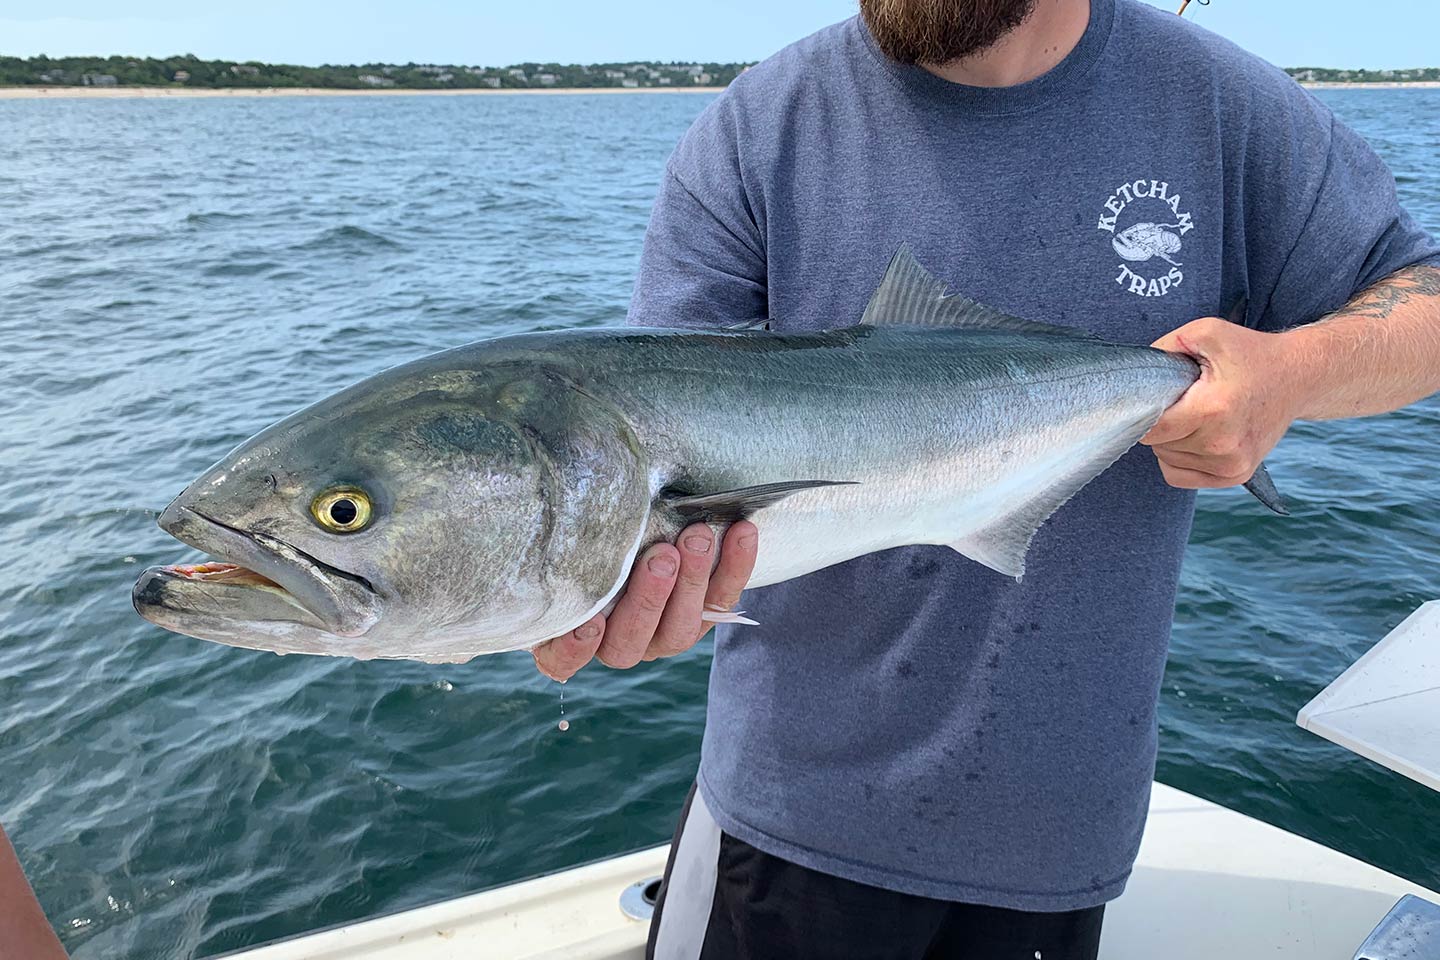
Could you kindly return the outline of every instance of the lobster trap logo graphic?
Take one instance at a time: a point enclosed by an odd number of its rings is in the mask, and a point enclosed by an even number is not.
[[[1121,184],[1106,201],[1096,228],[1109,234],[1112,250],[1121,257],[1115,281],[1136,295],[1146,297],[1162,297],[1183,283],[1182,239],[1194,226],[1191,215],[1183,209],[1180,193],[1171,191],[1169,182],[1150,179],[1137,179]]]

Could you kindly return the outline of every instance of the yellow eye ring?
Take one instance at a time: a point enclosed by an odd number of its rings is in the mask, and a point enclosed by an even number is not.
[[[311,503],[311,514],[323,529],[335,533],[352,533],[363,529],[369,525],[373,515],[372,501],[364,491],[348,486],[329,489],[317,495]]]

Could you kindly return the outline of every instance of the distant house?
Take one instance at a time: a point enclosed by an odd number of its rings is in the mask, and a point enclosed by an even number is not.
[[[238,64],[234,64],[229,67],[231,73],[237,75],[256,76],[260,73],[259,68],[251,65]]]
[[[453,80],[454,78],[453,74],[448,72],[438,73],[434,78],[436,82],[448,82]]]
[[[492,88],[499,88],[501,84],[501,81],[499,77],[482,77],[481,82],[486,86]]]
[[[672,79],[669,77],[660,77],[658,80],[658,84],[663,86],[672,84]]]
[[[516,77],[522,80],[526,79],[526,72],[521,68],[511,68],[507,71],[511,76]]]
[[[710,73],[702,72],[693,76],[695,84],[700,85],[710,84],[712,78]]]
[[[623,88],[638,88],[639,85],[638,80],[631,78],[625,78],[621,84]]]
[[[82,77],[82,84],[87,86],[106,87],[113,87],[118,85],[118,80],[114,75],[96,74],[84,74]]]
[[[556,75],[548,73],[542,73],[537,75],[538,82],[543,86],[554,86],[557,80]]]
[[[190,72],[183,70],[176,70],[172,77],[173,81],[182,83],[188,81],[190,78]]]
[[[428,74],[437,75],[446,72],[446,68],[433,65],[423,65],[416,68],[416,72]]]
[[[360,82],[373,87],[395,87],[395,82],[392,78],[370,74],[362,75],[358,78]]]
[[[624,71],[611,69],[607,69],[603,72],[608,79],[624,79],[626,75]]]

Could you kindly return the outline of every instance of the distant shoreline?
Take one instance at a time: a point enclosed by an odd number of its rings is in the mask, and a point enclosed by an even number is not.
[[[237,87],[201,88],[146,86],[0,86],[0,99],[40,99],[187,98],[334,96],[443,96],[574,95],[597,94],[601,95],[718,93],[726,88],[711,86],[658,87],[528,88],[399,89],[395,88],[369,89],[306,87]]]
[[[1414,88],[1440,88],[1440,81],[1427,81],[1391,81],[1363,82],[1341,81],[1300,81],[1301,86],[1310,89],[1343,88],[1348,89],[1376,88],[1381,89]]]
[[[317,87],[236,87],[200,88],[149,86],[0,86],[0,99],[75,99],[284,97],[307,96],[416,96],[603,95],[719,93],[726,88],[718,86],[553,88],[363,89]],[[1301,81],[1301,86],[1310,89],[1367,89],[1440,88],[1440,81],[1359,82],[1341,81]]]

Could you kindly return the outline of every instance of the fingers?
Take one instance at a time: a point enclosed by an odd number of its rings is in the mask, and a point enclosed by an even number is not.
[[[1189,438],[1199,429],[1202,421],[1195,411],[1190,409],[1184,396],[1165,412],[1155,426],[1140,439],[1139,443],[1151,446],[1169,444]]]
[[[719,564],[711,575],[705,599],[705,606],[714,611],[730,611],[735,605],[752,574],[758,554],[758,531],[754,524],[748,521],[739,521],[729,528],[722,542]]]
[[[1158,422],[1139,442],[1151,446],[1167,444],[1192,436],[1203,424],[1207,411],[1195,401],[1196,390],[1193,386],[1166,410]],[[1202,365],[1202,382],[1211,364],[1209,353],[1212,348],[1214,326],[1218,319],[1207,317],[1192,321],[1156,340],[1151,346],[1157,349],[1187,355]]]
[[[666,604],[653,638],[643,656],[646,660],[675,655],[689,649],[704,633],[701,615],[709,586],[715,536],[707,524],[699,523],[686,528],[677,539],[680,566],[674,587]]]
[[[675,582],[680,566],[680,551],[669,543],[660,543],[649,548],[636,562],[621,598],[608,618],[604,636],[596,656],[611,668],[630,668],[642,660],[656,631]]]
[[[1225,330],[1233,325],[1222,318],[1211,316],[1195,319],[1164,335],[1150,345],[1154,348],[1187,355],[1204,365],[1208,362],[1210,355],[1217,347]]]
[[[731,526],[722,541],[718,563],[714,563],[715,537],[708,524],[695,524],[681,531],[677,546],[662,543],[652,546],[637,560],[623,594],[608,618],[598,616],[570,633],[542,644],[532,651],[540,671],[556,680],[568,679],[594,656],[611,668],[626,669],[644,660],[672,656],[691,648],[709,627],[701,617],[705,609],[732,610],[754,569],[758,548],[758,531],[752,522],[742,521]]]
[[[557,681],[566,681],[592,659],[602,642],[606,626],[606,619],[598,614],[590,620],[568,633],[540,644],[531,651],[540,672]]]
[[[1161,459],[1160,467],[1165,480],[1171,486],[1186,489],[1203,489],[1230,487],[1246,483],[1254,473],[1253,469],[1231,474],[1222,475],[1173,465]]]

